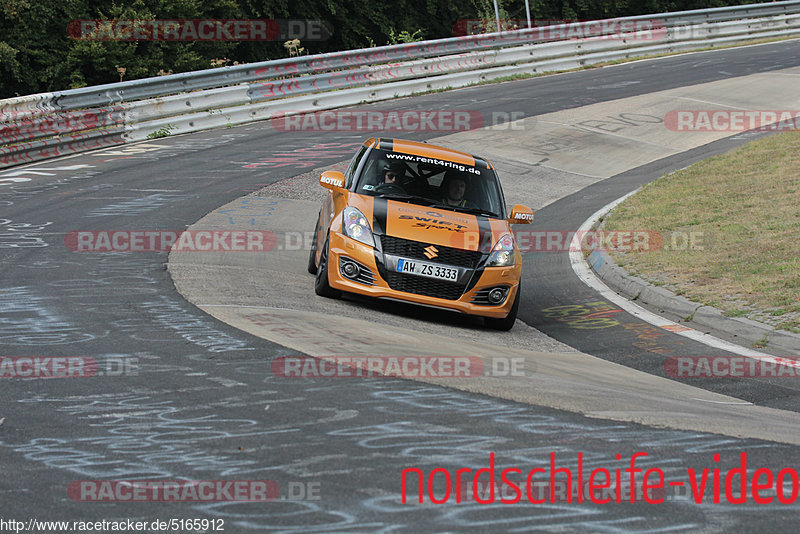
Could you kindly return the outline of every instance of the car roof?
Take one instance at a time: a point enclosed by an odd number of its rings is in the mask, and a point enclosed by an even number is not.
[[[439,159],[472,166],[482,167],[493,169],[489,161],[477,156],[445,147],[428,143],[394,138],[371,138],[363,144],[381,149],[408,154]]]

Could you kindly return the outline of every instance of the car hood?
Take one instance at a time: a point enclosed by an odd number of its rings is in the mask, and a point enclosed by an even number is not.
[[[374,233],[379,235],[383,234],[402,239],[466,250],[488,252],[504,233],[510,233],[508,223],[504,220],[419,205],[377,197],[367,197],[359,195],[359,199],[351,204],[361,209],[367,217],[372,219]]]

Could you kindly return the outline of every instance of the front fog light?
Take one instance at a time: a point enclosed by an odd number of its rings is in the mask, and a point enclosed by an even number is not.
[[[512,234],[506,234],[501,237],[493,248],[488,260],[487,266],[510,266],[514,265],[514,240]]]
[[[348,278],[354,278],[358,275],[359,271],[358,267],[355,263],[348,261],[343,262],[341,269],[344,276]]]
[[[492,304],[498,304],[502,302],[505,298],[506,294],[505,290],[502,288],[493,288],[488,294],[488,301]]]

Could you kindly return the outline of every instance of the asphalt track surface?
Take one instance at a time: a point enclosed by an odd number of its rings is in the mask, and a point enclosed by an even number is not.
[[[0,411],[0,512],[4,519],[87,520],[197,518],[224,518],[226,531],[420,532],[467,530],[649,532],[683,530],[717,532],[767,528],[775,532],[795,532],[799,505],[695,502],[686,497],[687,484],[668,488],[664,504],[560,502],[545,504],[401,504],[401,470],[412,466],[430,470],[488,467],[489,453],[495,451],[497,468],[548,468],[550,452],[556,453],[556,466],[575,470],[578,452],[584,454],[584,468],[619,468],[637,450],[650,454],[638,466],[662,468],[667,480],[688,482],[687,468],[735,468],[746,451],[748,469],[796,467],[800,456],[797,446],[614,422],[402,380],[285,380],[272,375],[270,360],[295,352],[221,324],[190,305],[175,290],[165,268],[167,253],[77,254],[63,244],[67,231],[124,229],[181,230],[214,209],[264,185],[349,157],[364,135],[329,132],[277,132],[260,123],[248,126],[170,138],[62,159],[0,174],[0,240],[3,269],[0,278],[0,340],[3,356],[92,357],[103,374],[91,378],[39,380],[3,379]],[[413,98],[415,108],[518,112],[529,116],[676,87],[798,66],[800,44],[789,42],[703,54],[682,56]],[[527,256],[525,282],[537,288],[527,296],[519,318],[580,351],[663,375],[662,359],[640,353],[618,328],[578,332],[542,312],[549,307],[592,301],[591,292],[573,279],[561,254]],[[273,480],[281,490],[281,498],[269,503],[82,502],[69,497],[67,487],[77,480]],[[541,228],[576,226],[602,205],[663,172],[746,141],[743,135],[604,181],[537,212]],[[799,412],[795,390],[785,384],[743,380],[733,383],[700,384],[756,403]],[[708,349],[668,335],[658,338],[659,346],[678,354],[708,354]],[[364,108],[393,109],[411,103],[406,99]],[[436,496],[445,492],[437,477]]]
[[[668,359],[682,356],[707,357],[734,355],[647,324],[613,306],[600,312],[589,303],[598,302],[598,293],[580,281],[571,270],[568,253],[533,252],[526,257],[524,278],[533,289],[526,294],[520,317],[523,321],[583,352],[660,376],[665,376],[665,366]],[[599,208],[652,180],[701,160],[730,150],[745,140],[753,140],[770,134],[759,132],[750,132],[735,139],[728,138],[640,167],[587,187],[552,204],[537,212],[537,229],[544,231],[551,229],[577,228]],[[797,381],[778,378],[724,379],[682,379],[692,385],[764,406],[795,411],[800,410],[800,390]],[[652,307],[644,306],[670,319],[709,332],[709,330],[685,322],[683,317],[672,316]],[[726,341],[739,342],[735,336],[716,331],[710,333]],[[598,317],[598,322],[586,321],[584,327],[579,320],[581,316]],[[576,306],[575,311],[558,313],[558,308],[567,305]],[[798,356],[779,353],[775,356]]]

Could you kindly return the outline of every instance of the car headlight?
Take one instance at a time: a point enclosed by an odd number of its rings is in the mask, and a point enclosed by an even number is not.
[[[351,207],[346,207],[343,212],[343,232],[349,237],[367,245],[374,247],[374,241],[370,226],[366,218],[358,209]]]
[[[514,245],[514,238],[510,233],[502,236],[494,246],[487,262],[487,266],[496,266],[501,267],[514,265],[515,260]]]

